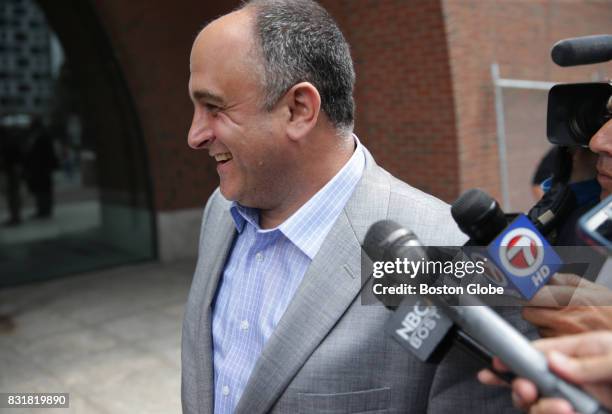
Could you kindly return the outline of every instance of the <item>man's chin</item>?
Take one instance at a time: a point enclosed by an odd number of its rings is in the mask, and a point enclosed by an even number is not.
[[[220,191],[225,199],[231,202],[236,202],[245,207],[253,207],[252,203],[241,194],[235,189],[229,188],[226,186],[220,185]]]
[[[226,200],[231,201],[238,201],[237,193],[233,191],[225,186],[221,184],[219,188],[221,193]]]

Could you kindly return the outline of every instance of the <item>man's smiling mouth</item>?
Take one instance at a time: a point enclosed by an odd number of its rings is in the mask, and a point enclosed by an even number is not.
[[[228,152],[224,153],[222,153],[214,155],[215,160],[220,163],[223,163],[233,159],[232,154]]]

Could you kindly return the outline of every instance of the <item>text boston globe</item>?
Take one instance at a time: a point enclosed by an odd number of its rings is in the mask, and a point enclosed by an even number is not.
[[[424,278],[438,278],[453,277],[460,280],[466,276],[485,276],[487,259],[473,261],[469,260],[427,260],[423,258],[416,260],[410,260],[406,258],[397,258],[391,261],[373,261],[373,271],[372,275],[375,279],[390,278],[395,282],[390,286],[383,283],[374,283],[372,287],[374,295],[435,295],[459,295],[468,294],[481,295],[504,294],[504,288],[492,284],[482,285],[478,283],[470,283],[465,286],[460,286],[455,283],[439,283],[432,285],[431,279],[424,283],[414,283],[414,279],[418,276]],[[401,282],[402,278],[408,282]]]

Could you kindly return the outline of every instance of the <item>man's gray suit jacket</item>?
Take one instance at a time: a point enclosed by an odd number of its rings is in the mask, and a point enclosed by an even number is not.
[[[487,387],[478,383],[475,377],[477,367],[461,351],[451,350],[439,364],[424,364],[408,353],[384,332],[383,328],[391,312],[381,305],[361,305],[359,292],[362,288],[360,246],[369,227],[378,220],[392,219],[415,233],[427,245],[461,245],[466,238],[457,228],[445,203],[396,179],[376,164],[366,150],[366,165],[362,178],[307,271],[295,295],[265,346],[256,364],[236,409],[236,413],[409,413],[488,413],[513,412],[508,390]],[[217,190],[210,198],[205,209],[199,245],[199,257],[185,312],[182,337],[182,401],[184,414],[205,414],[213,412],[212,304],[236,231],[228,210],[230,205]]]

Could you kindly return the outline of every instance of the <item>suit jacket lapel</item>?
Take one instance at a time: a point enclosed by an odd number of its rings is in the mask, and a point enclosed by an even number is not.
[[[236,234],[235,224],[226,208],[223,214],[219,217],[217,228],[212,230],[214,234],[218,234],[219,238],[214,250],[209,253],[212,257],[212,263],[210,277],[204,291],[203,300],[203,306],[210,308],[217,289],[218,284],[224,269],[224,265],[226,261],[234,238]]]
[[[236,233],[234,224],[227,207],[219,209],[218,217],[210,218],[211,228],[204,231],[210,231],[215,235],[220,235],[213,246],[201,246],[206,253],[200,252],[200,257],[204,258],[202,263],[198,263],[198,270],[211,269],[203,278],[202,295],[198,309],[202,309],[197,335],[198,341],[198,358],[201,363],[201,368],[198,372],[198,383],[200,384],[199,403],[203,413],[213,413],[214,389],[213,352],[212,341],[212,302],[215,295],[232,242]]]
[[[300,368],[337,322],[358,294],[362,286],[361,273],[361,243],[370,224],[376,220],[386,216],[389,194],[389,184],[384,172],[377,167],[372,158],[366,150],[366,167],[361,181],[309,267],[300,286],[272,335],[266,344],[249,380],[236,410],[237,413],[262,413],[268,411],[283,392]]]

